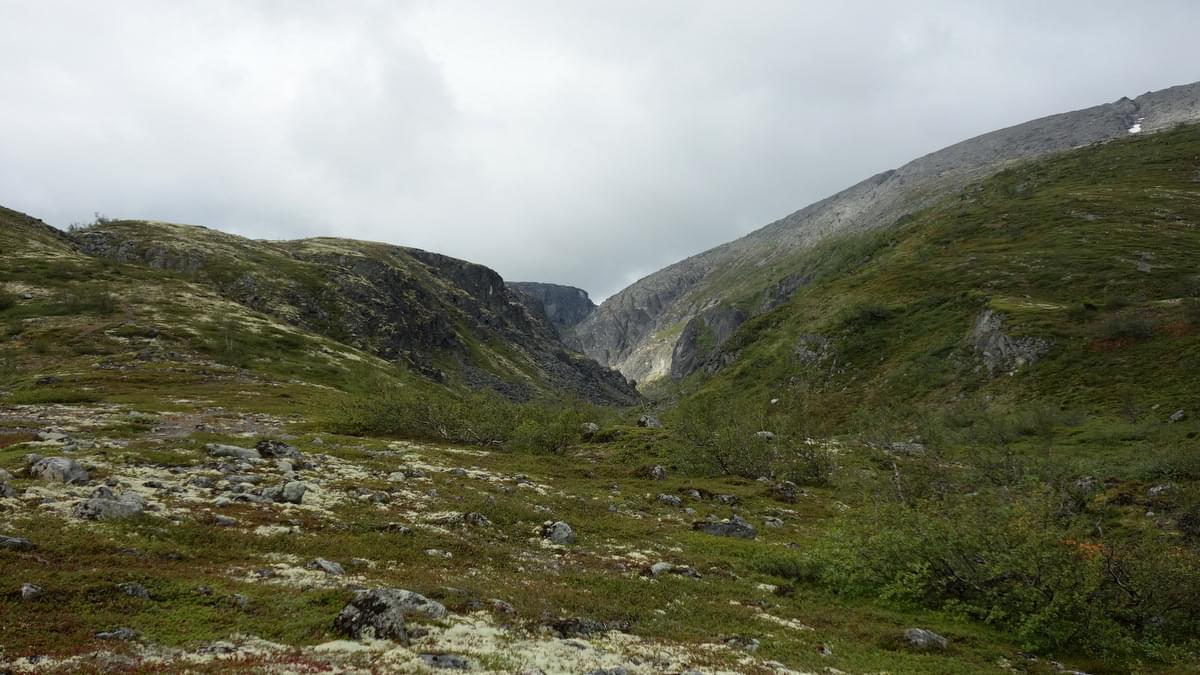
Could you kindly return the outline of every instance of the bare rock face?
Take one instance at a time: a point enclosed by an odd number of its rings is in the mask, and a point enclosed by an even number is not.
[[[1001,372],[1013,372],[1023,367],[1034,363],[1050,349],[1050,343],[1045,339],[1033,337],[1024,337],[1014,338],[1002,333],[1003,315],[986,308],[977,316],[971,335],[973,346],[990,374]]]
[[[570,329],[588,316],[596,307],[584,290],[570,286],[536,282],[508,282],[506,286],[521,296],[534,311],[541,312],[564,337]]]
[[[688,359],[694,350],[687,345],[679,346],[679,328],[715,305],[741,299],[724,296],[731,281],[776,262],[782,262],[831,235],[891,226],[901,219],[994,172],[1010,161],[1071,149],[1093,143],[1166,129],[1178,123],[1200,120],[1200,83],[1193,83],[1080,110],[1046,117],[972,138],[917,159],[897,169],[885,171],[739,239],[678,262],[644,278],[606,300],[573,329],[575,344],[590,357],[640,382],[650,382],[688,370],[686,364],[676,369],[676,358]],[[770,311],[807,282],[793,273],[771,282],[761,290],[763,300],[754,312]]]

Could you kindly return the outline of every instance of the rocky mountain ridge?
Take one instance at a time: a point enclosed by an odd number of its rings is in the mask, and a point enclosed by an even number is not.
[[[1192,83],[1071,112],[1049,116],[969,139],[872,177],[738,239],[669,266],[642,279],[606,300],[573,330],[575,343],[589,356],[643,383],[685,373],[672,356],[690,321],[712,307],[751,300],[749,316],[769,308],[803,285],[788,267],[788,259],[833,234],[890,226],[1012,162],[1139,133],[1152,133],[1200,118],[1200,83]]]
[[[596,308],[585,290],[570,286],[549,283],[533,282],[507,282],[508,288],[532,300],[531,305],[539,309],[553,325],[565,336],[571,335],[569,329],[588,317]]]

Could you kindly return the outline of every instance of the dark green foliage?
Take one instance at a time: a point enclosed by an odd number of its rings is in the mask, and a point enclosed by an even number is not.
[[[1101,329],[1100,336],[1104,339],[1113,340],[1130,339],[1134,340],[1150,338],[1154,333],[1153,325],[1145,319],[1137,316],[1118,316],[1106,320]]]
[[[0,288],[0,312],[11,308],[16,305],[17,301],[16,295],[4,289]]]
[[[713,475],[733,475],[748,478],[769,477],[805,485],[823,485],[829,482],[834,466],[828,451],[809,443],[802,432],[802,421],[797,410],[706,397],[692,399],[679,406],[672,414],[673,428],[682,441],[678,453],[677,462],[691,472]]]
[[[613,415],[600,407],[572,400],[537,400],[519,403],[506,399],[491,389],[460,393],[429,386],[374,383],[343,397],[330,420],[331,429],[341,433],[383,435],[486,446],[499,446],[522,451],[557,453],[582,440],[584,422],[600,422]]]

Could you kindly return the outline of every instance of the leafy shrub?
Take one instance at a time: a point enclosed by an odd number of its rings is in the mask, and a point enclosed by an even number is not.
[[[1151,337],[1154,332],[1152,324],[1143,318],[1132,316],[1121,316],[1108,319],[1101,328],[1101,337],[1109,340],[1132,339],[1143,339]]]
[[[750,403],[738,403],[707,397],[701,397],[685,401],[672,413],[675,427],[683,441],[678,451],[677,463],[688,471],[700,473],[734,475],[749,478],[769,477],[809,485],[822,485],[828,483],[834,467],[831,455],[821,447],[808,444],[795,418],[782,411],[759,408]]]
[[[1192,299],[1184,300],[1183,307],[1185,320],[1193,327],[1200,327],[1200,300]]]
[[[17,299],[16,295],[4,289],[0,289],[0,311],[4,311],[16,305]]]
[[[520,403],[507,400],[491,389],[465,393],[408,385],[375,383],[342,398],[336,406],[330,422],[332,430],[353,435],[374,434],[486,446],[500,446],[523,451],[557,453],[580,440],[584,422],[604,418],[606,414],[593,406],[574,401],[554,401],[542,400]]]
[[[118,303],[107,284],[89,284],[65,294],[59,299],[66,313],[73,314],[93,313],[103,315],[114,314],[119,308]]]

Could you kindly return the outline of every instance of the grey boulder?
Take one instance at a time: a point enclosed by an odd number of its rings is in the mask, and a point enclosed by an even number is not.
[[[87,520],[113,520],[133,517],[141,514],[144,509],[141,496],[136,493],[125,493],[118,498],[94,497],[79,503],[74,510],[74,516]]]
[[[934,632],[927,629],[919,628],[910,628],[905,630],[904,637],[907,643],[911,646],[920,649],[945,649],[948,644],[948,640]]]
[[[262,456],[258,450],[223,444],[211,443],[206,445],[209,455],[215,457],[225,457],[248,460],[262,459]]]
[[[41,480],[71,484],[85,484],[89,479],[89,473],[74,460],[63,457],[49,457],[39,459],[28,470],[30,476]]]
[[[755,539],[757,535],[755,528],[746,521],[735,514],[729,521],[701,521],[693,523],[693,530],[711,535],[747,539]]]
[[[576,539],[573,528],[568,524],[562,521],[548,522],[543,524],[541,532],[542,537],[556,544],[565,545],[574,543]]]

